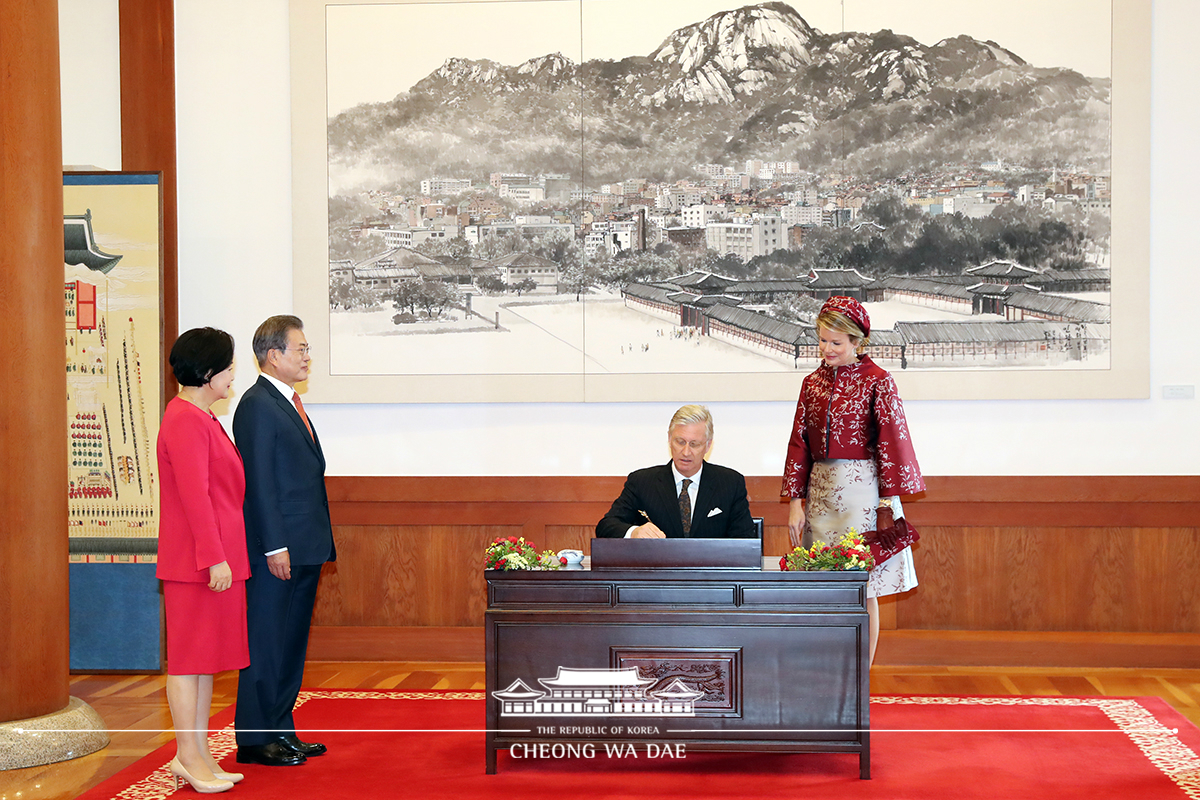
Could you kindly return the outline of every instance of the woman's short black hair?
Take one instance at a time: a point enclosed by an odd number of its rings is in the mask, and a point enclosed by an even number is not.
[[[231,335],[224,331],[208,327],[187,330],[177,338],[171,349],[169,362],[178,383],[185,386],[202,386],[208,383],[213,376],[223,371],[233,363],[234,341]]]

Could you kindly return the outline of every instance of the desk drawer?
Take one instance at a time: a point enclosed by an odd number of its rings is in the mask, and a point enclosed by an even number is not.
[[[747,586],[742,589],[742,606],[757,606],[761,605],[824,608],[833,606],[846,607],[864,607],[865,584],[832,584],[825,586],[791,586],[787,585],[771,586]]]
[[[601,606],[608,607],[612,605],[611,583],[603,582],[590,583],[580,582],[570,582],[556,583],[542,581],[525,583],[510,581],[491,583],[490,590],[489,607],[519,606]]]
[[[735,585],[718,586],[640,585],[617,585],[617,605],[722,605],[735,606]]]

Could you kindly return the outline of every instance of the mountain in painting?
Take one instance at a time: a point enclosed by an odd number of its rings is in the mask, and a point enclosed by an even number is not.
[[[784,2],[768,2],[723,12],[674,31],[651,54],[576,63],[556,52],[515,65],[454,57],[389,102],[359,105],[328,120],[331,191],[378,186],[408,187],[432,174],[483,179],[491,172],[564,173],[591,185],[632,176],[662,181],[692,177],[698,163],[736,164],[748,159],[797,161],[805,170],[843,172],[867,177],[906,174],[949,163],[1001,160],[1037,167],[1069,163],[1100,172],[1109,169],[1110,82],[1065,69],[1036,67],[997,43],[959,35],[928,46],[896,31],[821,33]]]

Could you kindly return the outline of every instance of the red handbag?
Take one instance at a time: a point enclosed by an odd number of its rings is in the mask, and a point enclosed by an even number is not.
[[[867,531],[862,538],[869,545],[876,567],[919,540],[919,532],[904,518],[892,521],[890,509],[880,509],[877,513],[877,522],[880,526],[879,530]]]

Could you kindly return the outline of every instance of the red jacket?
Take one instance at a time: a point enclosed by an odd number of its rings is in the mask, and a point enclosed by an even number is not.
[[[161,484],[161,515],[159,529],[157,577],[164,580],[208,583],[210,566],[228,561],[234,580],[247,580],[250,575],[243,515],[245,480],[241,457],[222,426],[211,414],[180,398],[175,398],[168,403],[160,428],[157,443],[157,454]]]
[[[813,461],[827,459],[874,459],[877,465],[880,497],[915,494],[926,489],[913,449],[900,398],[893,377],[866,356],[862,356],[857,363],[838,368],[823,364],[803,381],[788,447],[781,496],[806,498],[808,481]]]

